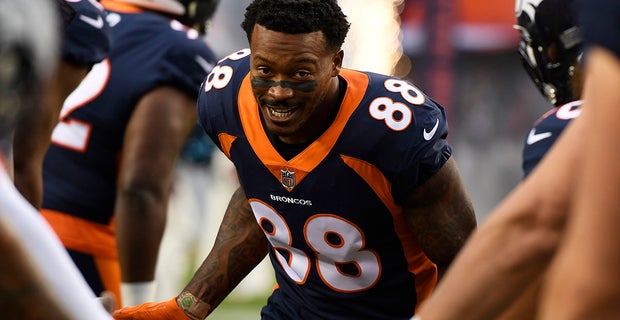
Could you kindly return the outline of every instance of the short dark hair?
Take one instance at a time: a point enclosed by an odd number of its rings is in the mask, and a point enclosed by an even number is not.
[[[256,23],[268,29],[273,31],[291,34],[312,33],[310,32],[321,31],[325,36],[328,48],[338,50],[342,45],[349,29],[350,25],[338,4],[336,0],[254,0],[246,9],[245,18],[241,25],[245,32],[250,43],[252,32]]]

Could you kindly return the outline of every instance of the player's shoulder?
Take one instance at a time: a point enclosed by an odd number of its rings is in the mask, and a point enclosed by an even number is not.
[[[206,77],[201,86],[197,105],[199,118],[204,128],[210,128],[220,121],[215,119],[226,119],[226,122],[231,123],[236,122],[237,114],[235,106],[238,104],[239,99],[246,99],[250,101],[254,98],[250,89],[244,90],[240,90],[244,80],[249,72],[249,63],[250,49],[246,48],[234,52],[219,60],[212,70]]]
[[[421,136],[421,130],[427,127],[427,131],[437,126],[440,132],[447,130],[447,124],[444,108],[410,81],[402,78],[369,72],[346,71],[341,74],[347,81],[348,91],[356,95],[363,95],[360,100],[357,113],[364,116],[376,126],[381,127],[389,132],[402,136],[410,134]]]
[[[339,144],[346,152],[363,158],[372,157],[377,154],[385,155],[377,160],[376,165],[380,168],[400,167],[400,160],[413,158],[412,154],[425,153],[439,145],[443,145],[448,133],[448,125],[445,111],[443,107],[425,94],[408,80],[392,76],[366,72],[343,70],[340,75],[347,81],[347,92],[344,99],[343,106],[345,110],[355,105],[355,110],[348,120],[340,138],[342,142],[353,142]],[[361,145],[353,141],[365,141]]]
[[[90,65],[104,59],[110,53],[112,42],[112,35],[111,30],[106,18],[106,13],[103,7],[97,1],[91,0],[64,0],[76,13],[66,27],[63,42],[63,58],[74,62],[81,65]]]
[[[208,74],[203,83],[201,92],[211,95],[219,95],[231,93],[237,90],[249,72],[250,68],[250,48],[245,48],[236,51],[219,60],[210,73]]]
[[[534,128],[548,128],[559,127],[563,128],[567,123],[581,115],[582,109],[581,109],[583,102],[582,100],[574,100],[576,101],[569,102],[563,105],[556,107],[554,107],[541,116],[534,124]]]
[[[344,69],[343,75],[348,81],[348,83],[352,83],[351,79],[351,75],[364,75],[368,80],[362,80],[367,82],[365,93],[366,98],[374,99],[384,97],[388,99],[392,102],[402,104],[408,106],[411,110],[416,111],[427,109],[442,109],[443,107],[427,95],[408,79],[399,77],[371,72],[366,72]],[[363,79],[363,77],[356,76],[357,79]],[[379,100],[387,102],[389,100]]]
[[[104,12],[104,8],[98,1],[94,0],[63,0],[76,11],[76,15],[80,14],[93,15],[100,15]]]

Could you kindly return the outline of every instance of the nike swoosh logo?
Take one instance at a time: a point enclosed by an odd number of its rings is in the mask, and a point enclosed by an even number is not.
[[[531,145],[552,136],[552,133],[550,132],[536,133],[536,131],[534,127],[529,133],[526,142],[529,145]]]
[[[96,18],[98,19],[94,19],[90,17],[84,15],[80,15],[80,20],[81,20],[97,29],[102,29],[104,25],[103,17],[99,16]]]
[[[214,66],[201,56],[197,55],[195,57],[195,61],[203,68],[205,72],[209,73],[213,68]]]
[[[439,119],[437,119],[435,125],[431,131],[429,132],[427,132],[425,128],[423,131],[423,135],[424,139],[428,141],[432,139],[436,132],[438,128],[439,123]]]

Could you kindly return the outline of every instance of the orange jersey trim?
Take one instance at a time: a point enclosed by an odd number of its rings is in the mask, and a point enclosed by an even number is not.
[[[53,210],[43,209],[40,211],[44,217],[49,223],[55,231],[66,248],[100,257],[118,259],[116,242],[112,225],[113,222],[109,225],[100,224]]]
[[[364,96],[369,80],[365,74],[349,70],[343,69],[340,74],[347,82],[347,90],[339,111],[333,123],[322,135],[303,151],[288,162],[278,153],[269,140],[260,120],[259,108],[251,88],[249,73],[245,78],[241,85],[239,93],[239,112],[244,132],[252,148],[258,157],[276,179],[281,180],[281,171],[289,170],[295,172],[296,183],[300,183],[305,177],[310,172],[326,157],[335,144],[350,117]],[[289,192],[293,188],[287,188]]]
[[[218,139],[222,148],[223,152],[230,161],[231,159],[230,150],[232,147],[233,142],[236,140],[236,137],[225,133],[221,133],[218,135]]]
[[[394,221],[394,227],[402,245],[407,258],[408,266],[409,271],[416,275],[416,291],[418,299],[418,305],[430,295],[437,282],[437,267],[425,254],[421,249],[414,235],[409,227],[409,223],[403,214],[403,209],[394,202],[391,195],[391,185],[379,169],[367,162],[362,160],[344,155],[341,155],[342,160],[361,177],[373,190],[392,214]]]
[[[106,9],[110,10],[123,13],[137,13],[144,12],[142,11],[144,10],[137,6],[127,3],[120,2],[112,0],[101,0],[99,1]]]

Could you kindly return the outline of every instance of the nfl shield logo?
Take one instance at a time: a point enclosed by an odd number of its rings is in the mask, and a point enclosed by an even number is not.
[[[285,170],[280,170],[281,172],[281,182],[284,187],[290,190],[291,189],[295,187],[295,173],[288,170],[288,168]]]

